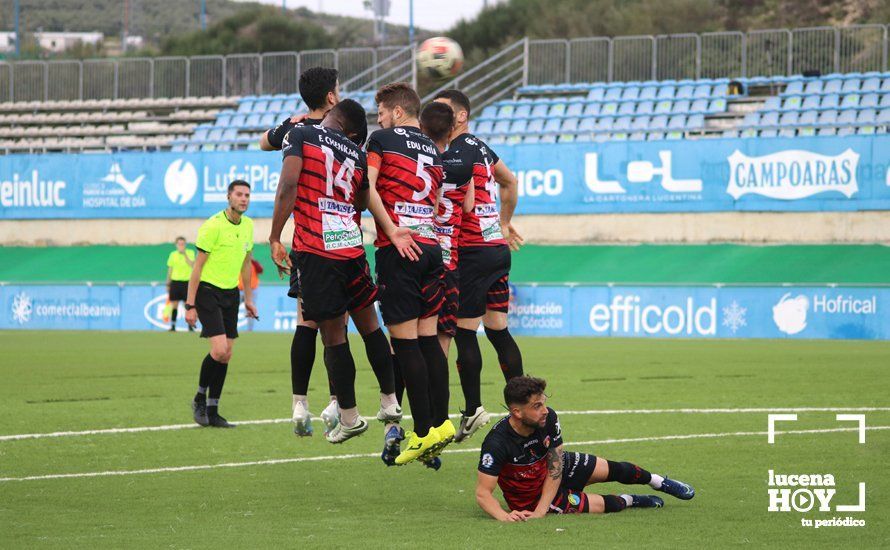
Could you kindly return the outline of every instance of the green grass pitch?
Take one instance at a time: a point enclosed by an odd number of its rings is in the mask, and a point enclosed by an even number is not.
[[[890,343],[791,341],[717,341],[520,338],[527,372],[549,380],[550,405],[559,412],[568,450],[579,450],[624,461],[694,484],[698,495],[687,503],[665,495],[666,507],[601,516],[550,517],[522,524],[498,524],[477,508],[473,494],[479,445],[487,429],[462,445],[450,446],[437,473],[417,465],[386,469],[378,458],[383,430],[375,423],[364,436],[337,446],[326,443],[317,420],[315,437],[297,439],[288,421],[243,425],[234,430],[178,429],[11,439],[10,435],[188,424],[199,364],[207,348],[196,336],[182,333],[1,332],[0,347],[0,547],[339,548],[425,547],[429,548],[670,547],[881,547],[890,539],[890,477],[890,429],[890,408]],[[232,422],[290,417],[289,336],[246,333],[237,343],[220,410]],[[832,505],[857,503],[859,482],[866,482],[866,512],[768,512],[767,479],[769,469],[788,474],[833,474],[837,484]],[[767,444],[767,427],[767,409],[818,408],[881,408],[866,413],[867,443],[859,445],[856,431],[780,434],[775,445]],[[377,407],[375,383],[359,339],[351,344],[358,364],[357,388],[361,413],[373,416]],[[488,411],[500,411],[502,377],[484,336],[483,400]],[[798,412],[798,422],[778,425],[778,430],[819,430],[856,427],[836,420],[836,411]],[[317,414],[326,403],[326,381],[319,361],[310,387],[310,409]],[[865,519],[866,527],[803,527],[800,520],[836,517]],[[452,411],[462,406],[457,374],[451,366]],[[589,491],[609,493],[649,489],[608,484]],[[124,474],[48,479],[46,475],[113,472]],[[763,409],[751,412],[706,412],[702,409]],[[695,409],[682,412],[652,410]]]

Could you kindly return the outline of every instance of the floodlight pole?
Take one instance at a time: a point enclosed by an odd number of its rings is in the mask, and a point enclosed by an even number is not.
[[[202,31],[206,31],[206,0],[200,0],[200,27]]]
[[[409,45],[414,43],[414,0],[409,0]]]
[[[20,0],[14,0],[14,18],[15,40],[15,48],[16,58],[20,57],[21,49],[21,38],[19,20],[20,22]]]

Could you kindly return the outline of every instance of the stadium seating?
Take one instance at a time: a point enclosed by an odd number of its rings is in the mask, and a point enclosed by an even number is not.
[[[729,95],[729,79],[721,79],[540,85],[521,87],[513,99],[499,101],[485,107],[472,123],[473,131],[492,143],[536,143],[544,141],[571,142],[641,139],[645,140],[720,137],[779,137],[864,134],[887,132],[890,121],[890,73],[847,73],[808,78],[802,76],[738,79],[744,90],[740,95]]]

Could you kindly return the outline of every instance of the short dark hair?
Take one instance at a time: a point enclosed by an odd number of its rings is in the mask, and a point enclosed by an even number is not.
[[[251,188],[250,184],[243,180],[234,180],[229,184],[227,189],[227,193],[231,193],[234,188],[238,186],[244,186],[248,188],[249,189]]]
[[[410,116],[418,117],[420,110],[420,99],[416,91],[407,82],[396,82],[384,86],[379,89],[375,96],[375,101],[378,105],[382,104],[391,109],[399,105]]]
[[[319,67],[312,67],[301,73],[299,80],[299,89],[301,97],[309,109],[313,110],[321,108],[325,106],[326,97],[329,92],[333,92],[337,88],[338,74],[338,69]]]
[[[527,404],[532,396],[544,393],[547,385],[546,380],[526,375],[513,377],[508,381],[504,389],[504,397],[506,405],[523,405]]]
[[[337,114],[341,119],[344,125],[343,130],[345,134],[355,141],[357,145],[361,146],[366,139],[368,134],[367,121],[367,115],[365,109],[357,101],[350,99],[345,99],[332,108],[331,113]]]
[[[464,92],[456,89],[447,89],[439,92],[435,95],[433,99],[447,99],[467,112],[468,117],[471,111],[470,104],[470,100]]]
[[[446,104],[433,102],[426,105],[423,109],[420,116],[420,125],[423,132],[435,142],[439,142],[448,137],[454,125],[455,118],[453,109]]]
[[[187,241],[185,237],[183,236],[177,236],[174,242],[183,241]]]

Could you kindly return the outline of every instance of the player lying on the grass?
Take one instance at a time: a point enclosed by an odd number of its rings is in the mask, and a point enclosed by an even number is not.
[[[305,318],[318,323],[325,349],[323,359],[333,380],[340,410],[340,423],[326,436],[329,442],[340,443],[367,430],[368,423],[359,416],[355,396],[355,365],[345,334],[343,316],[348,310],[363,337],[368,358],[380,386],[380,409],[377,418],[383,422],[401,421],[401,410],[396,400],[389,344],[379,324],[373,304],[379,293],[372,279],[362,243],[362,235],[356,220],[356,211],[366,207],[368,196],[367,159],[360,148],[367,135],[366,113],[358,102],[345,100],[329,111],[320,125],[295,127],[286,136],[283,149],[283,164],[275,203],[270,240],[274,262],[288,269],[292,267],[279,238],[290,212],[295,210],[295,223],[301,245],[296,257],[296,268],[302,293],[302,307]]]
[[[293,335],[290,354],[292,390],[292,419],[294,433],[299,436],[311,436],[313,432],[307,394],[311,374],[315,360],[318,327],[316,323],[305,318],[302,308],[297,270],[283,270],[279,268],[280,275],[288,274],[290,281],[288,296],[297,300],[297,326]],[[332,68],[312,67],[301,73],[299,79],[300,94],[309,112],[284,119],[279,125],[263,133],[258,144],[263,151],[280,151],[285,137],[294,127],[319,125],[325,115],[340,101],[339,92],[338,71]],[[328,381],[330,400],[320,415],[325,427],[326,435],[334,429],[339,421],[339,412],[333,383],[329,374]],[[291,263],[296,263],[296,256],[300,248],[299,233],[295,228],[290,256]],[[276,246],[273,242],[273,255]]]
[[[229,183],[227,194],[228,207],[212,216],[200,226],[195,244],[198,252],[189,281],[185,306],[187,324],[193,328],[200,319],[202,327],[201,337],[210,340],[210,351],[201,364],[198,390],[192,403],[193,417],[198,425],[226,428],[234,427],[217,412],[235,340],[238,336],[238,313],[240,302],[238,279],[249,280],[253,245],[253,221],[245,215],[250,202],[250,185],[241,179]],[[250,285],[244,285],[244,305],[247,316],[258,319]]]
[[[616,462],[584,453],[564,452],[561,429],[556,412],[546,406],[546,382],[539,378],[520,376],[508,381],[504,390],[504,398],[510,413],[492,428],[482,444],[477,476],[476,499],[480,507],[494,519],[511,522],[543,517],[548,513],[562,514],[575,513],[608,513],[621,511],[628,507],[650,508],[663,506],[663,499],[653,495],[621,494],[598,495],[584,492],[585,487],[595,483],[614,482],[630,485],[648,485],[654,489],[684,500],[693,499],[694,489],[688,484],[651,473],[630,462]],[[505,512],[493,494],[496,485],[500,486],[510,510]]]

